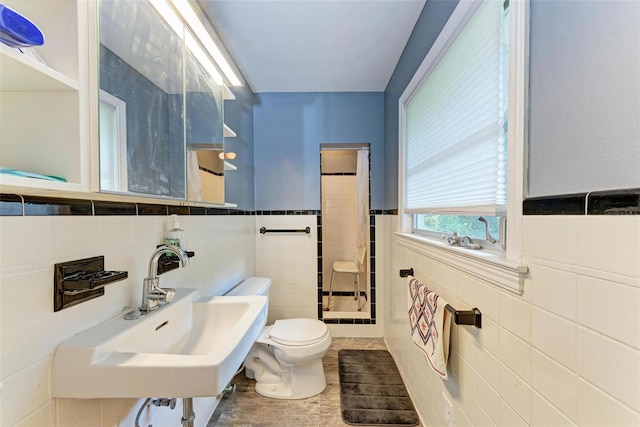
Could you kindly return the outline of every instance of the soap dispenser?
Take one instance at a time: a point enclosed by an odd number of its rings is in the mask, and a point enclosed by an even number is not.
[[[183,251],[187,251],[186,242],[186,231],[180,228],[177,214],[172,214],[172,228],[166,232],[164,242],[166,244],[180,247]]]

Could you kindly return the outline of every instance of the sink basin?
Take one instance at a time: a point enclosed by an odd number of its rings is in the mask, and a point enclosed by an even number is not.
[[[267,298],[263,296],[233,296],[201,297],[195,289],[176,289],[176,295],[173,301],[137,320],[125,320],[123,314],[75,336],[59,345],[53,360],[51,385],[53,397],[62,398],[95,398],[192,397],[215,396],[221,393],[238,369],[265,325],[267,317]]]

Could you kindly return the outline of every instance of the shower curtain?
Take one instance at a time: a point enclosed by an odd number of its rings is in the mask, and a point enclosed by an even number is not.
[[[369,148],[359,149],[357,155],[356,177],[357,193],[357,206],[356,235],[356,254],[360,253],[359,250],[363,245],[366,249],[367,241],[367,231],[369,224],[368,218],[369,214],[369,207],[368,203],[369,197]]]

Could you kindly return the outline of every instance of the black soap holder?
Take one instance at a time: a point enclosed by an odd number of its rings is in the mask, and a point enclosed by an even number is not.
[[[177,256],[172,254],[163,253],[159,258],[158,263],[157,274],[160,275],[167,272],[175,269],[179,267],[179,260]],[[191,251],[184,251],[190,259],[195,256],[195,252]],[[158,248],[163,245],[157,245]]]
[[[58,311],[104,295],[104,286],[128,278],[128,272],[124,271],[106,271],[104,268],[104,255],[95,257],[55,264],[54,269],[54,311]]]

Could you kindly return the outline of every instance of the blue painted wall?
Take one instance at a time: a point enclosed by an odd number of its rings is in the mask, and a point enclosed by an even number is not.
[[[436,1],[428,0],[416,24],[409,40],[384,93],[384,106],[385,110],[384,127],[384,161],[385,175],[384,198],[384,209],[396,209],[398,202],[398,115],[399,111],[398,100],[428,52],[457,5],[458,0],[442,0]]]
[[[371,143],[371,209],[383,209],[384,173],[384,93],[359,93],[257,93],[254,111],[255,172],[255,210],[316,210],[321,208],[320,193],[320,143]]]
[[[640,3],[636,1],[600,1],[586,2],[564,1],[531,1],[530,54],[530,79],[528,195],[541,196],[640,186]]]
[[[237,99],[224,101],[224,121],[236,134],[236,138],[225,138],[225,151],[236,152],[237,158],[229,161],[239,168],[235,171],[225,171],[225,202],[237,204],[239,209],[254,210],[255,202],[254,175],[254,134],[253,111],[255,96],[246,83],[244,87],[235,87],[231,89]]]
[[[554,1],[532,0],[530,18],[529,98],[530,102],[528,157],[528,195],[538,196],[640,186],[640,175],[637,171],[640,160],[640,95],[639,50],[640,34],[637,30],[640,4],[626,1],[596,2]],[[397,208],[398,164],[398,100],[457,4],[457,0],[426,1],[427,2],[385,92],[385,209]]]

